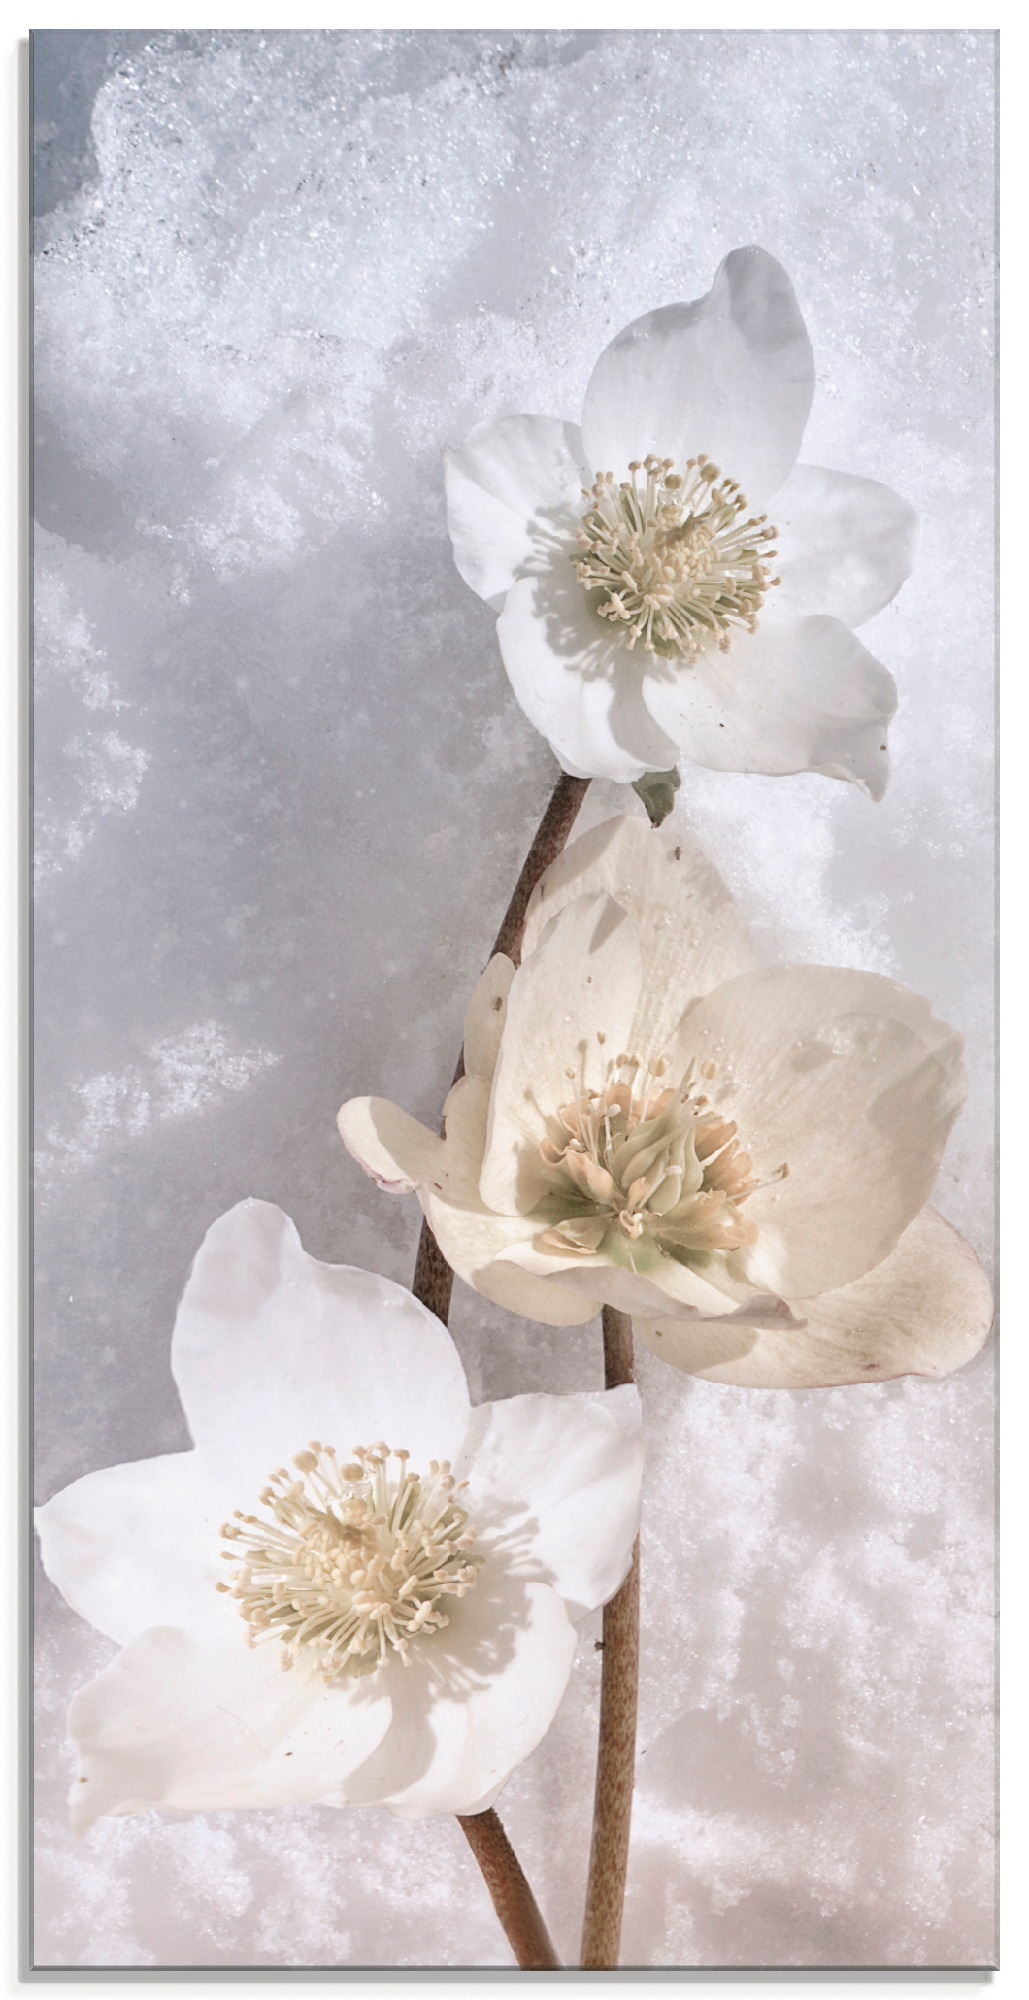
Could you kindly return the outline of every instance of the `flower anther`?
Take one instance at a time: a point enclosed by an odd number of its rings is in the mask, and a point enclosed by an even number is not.
[[[427,1476],[409,1470],[410,1452],[381,1444],[353,1448],[353,1459],[341,1464],[334,1448],[316,1440],[293,1457],[298,1479],[284,1467],[272,1473],[259,1498],[271,1521],[237,1511],[220,1532],[229,1545],[223,1559],[242,1562],[230,1581],[215,1586],[236,1598],[252,1645],[269,1636],[282,1641],[281,1665],[288,1670],[301,1649],[328,1684],[374,1672],[393,1652],[410,1665],[412,1641],[448,1626],[441,1602],[464,1597],[477,1581],[482,1558],[473,1554],[475,1531],[454,1494],[461,1492],[446,1461],[431,1460]]]
[[[712,1110],[691,1065],[677,1086],[665,1085],[666,1063],[661,1059],[650,1069],[637,1058],[623,1053],[612,1061],[604,1090],[582,1090],[576,1100],[560,1107],[552,1134],[541,1143],[540,1154],[554,1176],[554,1191],[540,1206],[557,1217],[539,1239],[541,1247],[559,1252],[595,1253],[612,1227],[633,1243],[649,1235],[663,1251],[684,1263],[715,1250],[733,1250],[757,1241],[757,1229],[742,1212],[742,1205],[760,1184],[737,1138],[737,1126]],[[704,1081],[716,1075],[714,1062],[703,1064]],[[788,1170],[784,1162],[774,1178],[784,1178]]]
[[[626,627],[625,642],[630,653],[639,643],[647,653],[692,661],[709,642],[728,651],[734,626],[753,632],[766,591],[779,582],[769,571],[776,531],[765,515],[745,517],[748,500],[737,484],[703,453],[687,461],[684,476],[673,470],[674,460],[651,456],[629,463],[629,478],[616,485],[613,472],[598,474],[591,489],[582,490],[586,507],[572,563],[587,593],[600,592],[593,605],[599,616]]]

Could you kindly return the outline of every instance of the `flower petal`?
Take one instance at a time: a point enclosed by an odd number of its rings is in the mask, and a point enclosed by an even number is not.
[[[503,1541],[513,1558],[544,1576],[573,1608],[573,1618],[608,1601],[627,1574],[639,1519],[643,1458],[642,1414],[638,1390],[629,1385],[597,1394],[523,1395],[486,1405],[481,1412],[482,1434],[476,1438],[469,1477],[469,1499],[485,1545],[491,1510],[502,1525]]]
[[[965,1364],[982,1347],[993,1320],[993,1298],[980,1263],[959,1233],[928,1207],[914,1221],[889,1256],[873,1271],[851,1284],[795,1306],[807,1323],[793,1330],[750,1330],[735,1323],[698,1327],[679,1321],[637,1321],[636,1330],[643,1343],[662,1359],[705,1379],[760,1388],[802,1388],[887,1380],[907,1373],[938,1378]]]
[[[546,923],[573,898],[605,888],[633,920],[640,941],[643,988],[627,1046],[645,1062],[659,1056],[690,1000],[754,966],[757,958],[741,915],[724,883],[696,844],[671,827],[653,828],[642,819],[623,815],[590,830],[571,843],[545,873],[531,899],[527,912],[523,957],[535,950]]]
[[[293,1223],[272,1204],[247,1200],[214,1223],[198,1253],[179,1308],[172,1344],[172,1366],[195,1442],[204,1460],[243,1505],[263,1487],[269,1474],[315,1437],[344,1451],[382,1439],[391,1447],[409,1449],[415,1470],[434,1458],[456,1458],[466,1432],[470,1407],[463,1369],[447,1329],[403,1288],[366,1271],[321,1263],[304,1252]]]
[[[577,426],[546,416],[507,416],[480,424],[462,444],[444,453],[449,528],[456,566],[466,582],[485,600],[499,608],[506,592],[526,565],[552,537],[556,523],[566,535],[581,507],[582,488],[588,483]]]
[[[506,1016],[507,1000],[515,969],[513,961],[502,954],[496,954],[489,962],[476,984],[465,1015],[463,1049],[466,1074],[481,1077],[490,1083],[494,1073]]]
[[[612,1306],[631,1315],[720,1318],[746,1306],[748,1311],[765,1313],[770,1301],[745,1280],[732,1278],[724,1263],[714,1259],[703,1273],[683,1265],[645,1239],[630,1248],[611,1228],[599,1252],[562,1253],[539,1246],[538,1225],[535,1238],[512,1242],[498,1253],[494,1271],[506,1265],[516,1267],[556,1294],[566,1291]],[[776,1318],[781,1317],[781,1302],[775,1301]]]
[[[88,1474],[58,1493],[36,1513],[44,1569],[72,1608],[106,1635],[122,1643],[148,1627],[172,1621],[192,1628],[222,1625],[226,1616],[234,1615],[214,1586],[225,1577],[219,1557],[219,1533],[231,1500],[194,1451],[119,1465]]]
[[[692,760],[711,769],[783,775],[809,770],[856,783],[878,800],[887,783],[886,726],[896,707],[896,689],[892,677],[839,619],[823,616],[797,618],[766,612],[756,632],[735,635],[726,654],[714,647],[703,652],[691,667],[650,659],[642,695],[657,722]]]
[[[552,565],[542,574],[517,581],[509,591],[496,629],[501,653],[517,701],[532,724],[545,736],[564,770],[571,775],[630,784],[650,770],[668,770],[678,761],[675,743],[655,723],[643,699],[644,656],[630,652],[607,631],[591,609],[587,594],[563,556],[560,569]]]
[[[418,1189],[422,1199],[430,1195],[447,1204],[469,1209],[477,1213],[487,1213],[478,1190],[487,1136],[491,1085],[482,1075],[465,1075],[452,1086],[445,1101],[443,1120],[446,1139],[444,1153],[444,1171]]]
[[[496,1261],[499,1252],[534,1235],[540,1225],[519,1215],[501,1216],[486,1207],[479,1193],[479,1180],[485,1148],[491,1086],[480,1076],[464,1076],[452,1088],[445,1105],[446,1163],[443,1191],[439,1193],[436,1182],[419,1187],[419,1200],[444,1257],[457,1275],[495,1303],[548,1325],[579,1324],[594,1316],[599,1307],[594,1303],[554,1293],[535,1279]]]
[[[569,1681],[577,1639],[561,1597],[547,1585],[523,1581],[495,1555],[483,1566],[478,1583],[465,1599],[448,1607],[449,1625],[419,1646],[407,1671],[393,1664],[386,1670],[393,1704],[393,1723],[380,1749],[346,1789],[354,1803],[384,1804],[402,1817],[417,1818],[440,1812],[471,1813],[487,1809],[512,1771],[532,1752],[548,1729]]]
[[[560,912],[536,949],[517,971],[509,995],[506,1026],[493,1082],[488,1140],[480,1184],[483,1201],[498,1213],[529,1213],[552,1182],[538,1150],[547,1130],[546,1121],[564,1104],[605,1083],[611,1059],[624,1050],[641,988],[640,951],[633,924],[611,897],[603,891],[570,904]]]
[[[733,251],[720,265],[710,292],[696,302],[666,306],[639,318],[618,334],[596,363],[586,391],[582,431],[584,453],[592,472],[610,470],[622,479],[630,462],[652,453],[673,458],[681,471],[687,459],[704,452],[744,487],[751,508],[759,508],[781,486],[797,457],[813,394],[814,373],[811,347],[793,288],[780,263],[754,246]]]
[[[745,1214],[760,1229],[757,1244],[730,1257],[729,1264],[755,1286],[795,1300],[851,1283],[882,1262],[927,1199],[938,1172],[947,1135],[964,1098],[961,1037],[933,1017],[928,1002],[880,975],[832,968],[796,966],[763,969],[728,983],[697,1003],[684,1019],[675,1044],[674,1064],[713,1064],[715,1074],[707,1087],[714,1109],[733,1120],[760,1181],[773,1181],[748,1197]],[[789,1177],[773,1178],[785,1162]]]
[[[220,1646],[200,1645],[180,1628],[158,1627],[137,1635],[103,1672],[76,1694],[69,1709],[69,1730],[80,1751],[81,1771],[71,1793],[72,1824],[80,1832],[105,1815],[119,1816],[159,1807],[196,1811],[279,1806],[310,1802],[344,1803],[346,1779],[377,1749],[389,1726],[392,1712],[388,1693],[361,1680],[348,1689],[328,1689],[301,1665],[284,1675],[277,1645],[248,1648],[242,1627]]]
[[[776,570],[781,579],[781,604],[791,616],[827,613],[854,627],[864,623],[891,601],[913,568],[918,522],[914,510],[889,487],[869,479],[807,465],[797,465],[772,503],[778,532]]]
[[[547,1326],[582,1325],[600,1312],[600,1300],[558,1289],[509,1261],[507,1254],[515,1245],[530,1241],[539,1232],[539,1222],[522,1216],[500,1216],[482,1207],[474,1211],[422,1192],[424,1211],[444,1257],[456,1274],[483,1296],[498,1305]]]
[[[412,1192],[421,1182],[439,1178],[444,1166],[444,1141],[387,1100],[370,1097],[350,1099],[338,1112],[337,1125],[348,1151],[379,1186],[390,1192]]]

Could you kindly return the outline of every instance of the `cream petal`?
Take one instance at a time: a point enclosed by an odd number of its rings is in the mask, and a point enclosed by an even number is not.
[[[514,1245],[528,1240],[539,1232],[539,1222],[520,1216],[500,1216],[484,1209],[465,1209],[422,1192],[423,1207],[442,1254],[456,1274],[489,1301],[542,1324],[558,1326],[583,1324],[599,1312],[599,1301],[560,1291],[505,1260],[505,1253]]]
[[[597,1253],[561,1253],[539,1247],[538,1226],[536,1239],[513,1243],[498,1253],[496,1268],[512,1265],[557,1293],[566,1291],[616,1308],[631,1315],[721,1318],[744,1308],[765,1315],[771,1307],[777,1319],[782,1316],[781,1302],[757,1293],[754,1286],[731,1277],[720,1260],[714,1258],[703,1274],[678,1262],[651,1245],[635,1251],[643,1267],[638,1269],[624,1250],[619,1258],[611,1255],[612,1232],[605,1247]]]
[[[512,1267],[496,1262],[499,1252],[536,1234],[539,1224],[519,1215],[503,1216],[486,1207],[478,1191],[489,1117],[490,1084],[481,1076],[464,1076],[450,1089],[444,1111],[446,1136],[443,1171],[417,1189],[421,1205],[443,1255],[457,1276],[493,1302],[544,1324],[563,1325],[584,1323],[600,1309],[596,1304],[559,1294]]]
[[[412,1192],[422,1182],[438,1178],[443,1170],[443,1140],[386,1099],[365,1097],[352,1099],[341,1107],[337,1119],[338,1129],[349,1152],[379,1186],[390,1192]]]
[[[683,1020],[674,1048],[674,1064],[714,1063],[716,1072],[707,1087],[713,1108],[737,1123],[740,1142],[751,1157],[759,1180],[768,1181],[785,1161],[789,1174],[749,1196],[745,1215],[759,1227],[758,1242],[730,1257],[730,1266],[757,1287],[796,1300],[850,1283],[881,1263],[926,1201],[937,1175],[946,1138],[964,1097],[960,1036],[933,1018],[928,1002],[880,975],[834,968],[795,966],[763,969],[728,983],[697,1003]]]
[[[687,459],[704,452],[743,487],[752,508],[759,508],[781,486],[797,457],[813,394],[814,375],[812,351],[793,288],[781,264],[754,246],[733,251],[720,265],[709,293],[693,303],[670,305],[644,315],[621,331],[597,361],[586,391],[582,428],[583,448],[590,468],[624,477],[629,463],[651,452],[674,459],[681,470]]]
[[[565,536],[574,531],[574,518],[581,510],[583,485],[588,484],[578,427],[555,418],[540,416],[507,416],[480,424],[460,446],[444,453],[449,530],[456,566],[466,582],[485,600],[498,608],[512,583],[552,540],[556,529]]]
[[[194,1451],[119,1465],[88,1474],[58,1493],[36,1513],[44,1569],[72,1608],[104,1634],[122,1643],[148,1627],[173,1621],[191,1629],[221,1626],[234,1612],[214,1587],[226,1575],[220,1556],[219,1530],[233,1502]]]
[[[422,1197],[430,1196],[450,1205],[488,1214],[479,1194],[479,1182],[486,1145],[490,1099],[490,1083],[480,1075],[463,1076],[452,1087],[445,1102],[443,1119],[446,1138],[443,1172],[424,1184],[419,1192]]]
[[[709,1380],[760,1388],[805,1388],[887,1380],[908,1374],[938,1378],[965,1364],[982,1347],[993,1320],[993,1298],[981,1264],[959,1234],[929,1207],[915,1219],[890,1255],[877,1268],[852,1284],[795,1305],[805,1322],[794,1330],[752,1330],[736,1325],[695,1327],[680,1321],[636,1321],[637,1334],[651,1351],[673,1365]]]
[[[496,954],[489,962],[478,980],[467,1009],[464,1026],[464,1063],[466,1073],[492,1081],[506,1017],[507,999],[515,969],[513,962],[503,954]]]
[[[385,1805],[402,1817],[418,1818],[441,1812],[472,1813],[488,1806],[513,1770],[535,1749],[549,1727],[569,1680],[577,1639],[561,1597],[549,1586],[520,1579],[495,1555],[483,1567],[477,1585],[464,1600],[448,1604],[449,1625],[420,1645],[407,1671],[392,1666],[388,1673],[394,1720],[381,1747],[346,1789],[353,1802]]]
[[[69,1709],[69,1731],[80,1752],[80,1774],[71,1792],[72,1823],[80,1832],[105,1815],[119,1816],[159,1808],[196,1811],[283,1806],[318,1801],[342,1805],[349,1776],[378,1748],[391,1722],[391,1702],[383,1690],[360,1680],[348,1690],[326,1687],[301,1665],[283,1674],[277,1644],[249,1648],[241,1625],[221,1646],[197,1644],[188,1632],[174,1627],[154,1628],[137,1635],[102,1673],[77,1693]]]
[[[896,689],[892,677],[839,619],[825,616],[795,618],[769,611],[764,614],[756,632],[735,635],[728,651],[705,649],[691,667],[649,658],[643,696],[656,721],[692,760],[711,769],[781,775],[814,771],[857,784],[876,800],[883,795],[888,777],[886,728],[896,706]]]
[[[344,1451],[382,1439],[391,1447],[410,1450],[415,1469],[434,1458],[456,1458],[467,1429],[470,1407],[464,1375],[454,1344],[443,1325],[403,1288],[367,1271],[322,1263],[305,1253],[292,1222],[272,1204],[248,1200],[214,1223],[197,1256],[178,1312],[172,1344],[172,1365],[194,1441],[207,1464],[243,1506],[254,1498],[272,1471],[315,1438]]]
[[[517,581],[509,591],[496,629],[501,653],[516,699],[531,723],[546,737],[563,769],[571,775],[630,784],[650,770],[669,770],[677,761],[676,745],[654,721],[643,699],[644,656],[628,652],[596,615],[568,560],[561,558],[561,569],[551,565],[543,574]]]
[[[519,1567],[556,1587],[577,1617],[609,1600],[627,1574],[639,1521],[643,1457],[642,1412],[637,1389],[627,1386],[598,1394],[522,1395],[483,1407],[469,1477],[469,1504],[479,1522],[496,1515],[501,1541]]]
[[[575,897],[605,889],[624,908],[636,927],[642,959],[642,989],[628,1047],[645,1062],[660,1054],[690,1000],[756,965],[756,956],[746,926],[724,883],[696,844],[668,825],[656,830],[641,818],[621,816],[593,828],[569,845],[541,878],[527,911],[523,956],[535,949],[546,923]]]
[[[797,465],[775,498],[772,506],[778,531],[776,571],[781,578],[781,605],[792,617],[826,613],[858,627],[891,601],[913,568],[918,522],[914,510],[889,487],[869,479],[807,465]]]
[[[612,1057],[624,1050],[641,988],[640,950],[632,923],[611,897],[601,892],[575,901],[560,912],[534,952],[517,970],[509,995],[506,1025],[492,1088],[489,1135],[480,1184],[483,1202],[501,1214],[528,1213],[551,1184],[539,1151],[549,1117],[584,1091],[604,1086]]]

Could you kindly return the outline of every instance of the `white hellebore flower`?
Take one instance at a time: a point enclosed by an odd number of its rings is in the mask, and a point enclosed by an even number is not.
[[[792,286],[776,259],[752,246],[729,254],[704,298],[651,311],[622,330],[600,356],[587,385],[581,426],[543,415],[508,416],[485,422],[446,457],[449,524],[456,564],[465,581],[500,614],[497,637],[516,698],[569,774],[627,782],[675,766],[680,754],[715,769],[785,775],[810,770],[855,782],[878,799],[887,783],[886,727],[895,707],[894,680],[851,631],[887,605],[911,570],[916,518],[906,503],[877,481],[796,463],[813,394],[813,354]]]
[[[458,1274],[492,1300],[548,1325],[583,1323],[607,1303],[635,1316],[644,1343],[677,1366],[712,1379],[761,1387],[801,1387],[950,1371],[979,1349],[993,1319],[990,1292],[973,1252],[927,1203],[963,1092],[960,1036],[934,1019],[928,1003],[890,979],[863,972],[802,965],[759,969],[740,916],[716,872],[683,836],[619,817],[578,838],[545,873],[529,906],[521,967],[497,955],[480,978],[465,1019],[465,1074],[448,1095],[443,1140],[382,1099],[353,1099],[339,1113],[343,1140],[365,1169],[387,1188],[415,1190],[444,1255]]]
[[[213,1224],[197,1256],[176,1319],[171,1360],[196,1448],[92,1473],[56,1495],[37,1515],[46,1569],[69,1603],[123,1649],[73,1700],[68,1721],[82,1761],[71,1804],[76,1825],[156,1807],[204,1811],[317,1803],[383,1805],[404,1817],[484,1810],[549,1727],[569,1679],[577,1644],[573,1620],[610,1598],[628,1570],[639,1514],[642,1450],[638,1392],[522,1396],[472,1408],[459,1356],[445,1327],[404,1289],[375,1275],[308,1257],[290,1220],[272,1204],[247,1200]]]

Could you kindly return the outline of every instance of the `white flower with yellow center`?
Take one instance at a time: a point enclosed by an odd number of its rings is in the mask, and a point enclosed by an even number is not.
[[[445,1257],[460,1276],[492,1300],[548,1325],[582,1323],[607,1303],[633,1315],[644,1342],[676,1365],[718,1380],[763,1386],[809,1386],[949,1371],[979,1349],[993,1319],[990,1292],[974,1253],[927,1203],[964,1090],[960,1036],[934,1018],[928,1003],[891,980],[870,973],[810,966],[759,968],[740,916],[716,872],[683,836],[622,817],[579,837],[546,872],[529,907],[521,968],[498,956],[482,975],[465,1019],[465,1074],[448,1096],[442,1139],[381,1098],[347,1102],[338,1121],[346,1146],[383,1187],[416,1191]]]
[[[714,769],[779,774],[812,770],[857,783],[878,799],[887,780],[886,727],[896,705],[893,679],[852,632],[889,603],[911,570],[916,518],[905,502],[878,481],[796,463],[814,389],[812,349],[791,284],[776,260],[753,246],[728,255],[705,298],[652,311],[619,333],[599,358],[587,385],[581,427],[549,416],[507,416],[486,422],[446,456],[449,525],[458,571],[500,615],[497,638],[516,698],[569,774],[628,782],[675,766],[681,754]]]
[[[245,1201],[213,1225],[195,1261],[176,1320],[171,1360],[196,1448],[92,1473],[56,1495],[37,1514],[45,1568],[71,1606],[123,1647],[108,1667],[74,1697],[68,1722],[82,1761],[71,1799],[74,1824],[159,1807],[201,1811],[307,1803],[382,1805],[405,1817],[483,1811],[548,1729],[573,1669],[576,1618],[607,1601],[627,1573],[638,1522],[643,1457],[638,1394],[631,1386],[597,1394],[526,1395],[474,1408],[450,1334],[408,1291],[373,1274],[309,1258],[288,1218],[268,1203]]]

